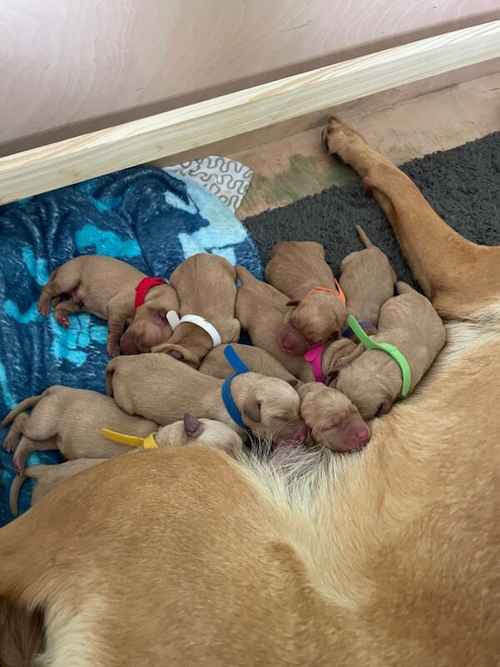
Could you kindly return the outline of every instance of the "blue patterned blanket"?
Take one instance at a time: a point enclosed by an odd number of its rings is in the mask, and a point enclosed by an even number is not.
[[[52,316],[45,318],[39,315],[36,306],[40,291],[52,270],[72,257],[84,254],[100,254],[116,257],[128,262],[149,275],[168,277],[178,264],[190,255],[204,251],[224,256],[232,263],[240,263],[259,277],[263,273],[256,248],[244,227],[219,199],[189,179],[181,179],[156,168],[138,167],[0,207],[0,421],[14,405],[25,397],[39,393],[50,385],[57,384],[103,391],[105,366],[108,360],[105,349],[107,331],[105,323],[85,313],[71,317],[69,329],[62,328]],[[8,507],[8,493],[14,473],[10,454],[0,450],[0,526],[12,519]],[[37,452],[28,459],[28,465],[60,461],[58,454]],[[30,483],[24,483],[20,500],[21,509],[28,507],[31,494]],[[6,433],[0,430],[0,443]]]

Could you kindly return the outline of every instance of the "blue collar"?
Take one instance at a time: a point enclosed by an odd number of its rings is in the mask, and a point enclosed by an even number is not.
[[[225,407],[230,416],[237,425],[243,429],[247,430],[247,426],[243,421],[241,414],[233,398],[231,391],[231,387],[232,381],[239,375],[250,371],[249,369],[239,356],[231,345],[227,345],[224,350],[224,356],[233,369],[235,371],[225,379],[221,391],[222,399]]]

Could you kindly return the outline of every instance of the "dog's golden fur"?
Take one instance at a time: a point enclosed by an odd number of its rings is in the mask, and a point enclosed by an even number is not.
[[[373,191],[387,212],[407,258],[435,305],[454,322],[448,325],[448,345],[412,397],[372,424],[372,441],[361,454],[338,459],[325,452],[275,464],[249,460],[238,463],[218,451],[196,448],[148,451],[111,460],[60,485],[28,513],[0,531],[0,596],[23,607],[43,609],[47,639],[40,665],[84,667],[158,665],[342,665],[456,667],[497,665],[500,652],[500,448],[497,441],[500,430],[500,248],[483,249],[461,240],[428,208],[409,181],[344,125],[330,121],[327,145],[379,189]]]

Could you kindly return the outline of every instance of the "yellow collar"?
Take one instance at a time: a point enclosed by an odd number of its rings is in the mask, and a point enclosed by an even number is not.
[[[159,447],[154,437],[154,433],[149,434],[148,436],[144,438],[125,434],[102,427],[101,432],[106,439],[125,445],[135,447],[141,447],[145,449],[155,449]]]

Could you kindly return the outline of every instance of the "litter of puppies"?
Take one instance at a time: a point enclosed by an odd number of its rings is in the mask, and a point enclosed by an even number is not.
[[[221,257],[205,253],[192,256],[176,268],[169,280],[144,275],[125,263],[108,257],[84,256],[71,260],[52,273],[40,296],[39,311],[46,316],[52,310],[62,326],[83,310],[108,321],[108,339],[107,396],[95,392],[59,386],[49,387],[39,396],[26,398],[5,417],[1,426],[11,425],[3,446],[12,453],[18,475],[10,491],[12,512],[16,512],[18,492],[26,476],[36,480],[33,503],[62,480],[113,456],[131,454],[145,448],[196,444],[215,447],[236,458],[244,445],[251,446],[253,436],[271,441],[276,448],[310,444],[342,452],[358,451],[370,442],[370,420],[390,412],[394,402],[413,392],[445,344],[445,327],[428,299],[397,278],[386,256],[372,244],[362,229],[357,230],[365,249],[350,253],[343,261],[338,282],[331,271],[320,243],[286,242],[276,244],[266,270],[267,283],[259,280],[241,266],[234,267]],[[26,456],[36,450],[58,449],[67,461],[59,465],[25,467]],[[239,345],[240,330],[246,331],[253,345]]]

